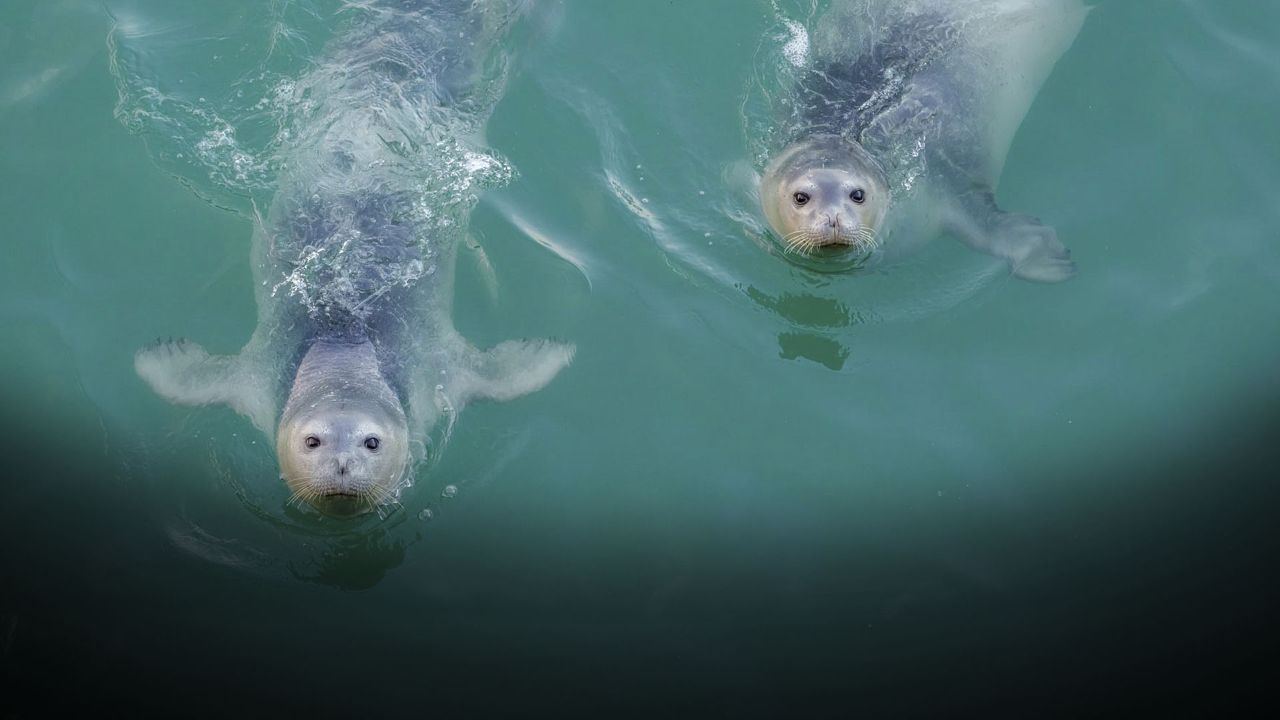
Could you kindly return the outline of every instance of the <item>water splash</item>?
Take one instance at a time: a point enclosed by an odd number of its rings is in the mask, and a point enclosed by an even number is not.
[[[483,190],[507,184],[516,174],[509,163],[473,143],[505,80],[509,56],[492,42],[523,8],[514,0],[487,4],[480,12],[368,2],[323,6],[315,2],[273,2],[252,7],[225,33],[214,32],[193,43],[186,15],[170,23],[118,13],[109,40],[111,70],[119,93],[115,116],[130,130],[144,136],[155,160],[209,202],[250,216],[270,246],[263,283],[273,297],[294,299],[313,316],[337,313],[344,319],[364,319],[384,299],[438,272]],[[221,71],[221,59],[263,33],[261,57],[237,65],[253,69],[238,75]]]
[[[794,20],[782,18],[790,36],[782,47],[782,54],[793,67],[801,68],[808,64],[810,45],[809,35],[804,26]]]

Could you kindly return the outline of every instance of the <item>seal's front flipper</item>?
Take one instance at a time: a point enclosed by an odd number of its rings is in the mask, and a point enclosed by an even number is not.
[[[1070,258],[1071,253],[1059,240],[1054,229],[1033,216],[1004,212],[995,205],[994,196],[988,191],[970,195],[948,227],[972,248],[1008,260],[1013,275],[1026,280],[1049,283],[1065,281],[1075,275],[1075,264]]]
[[[137,352],[134,360],[135,370],[158,394],[174,403],[192,405],[224,403],[249,418],[255,425],[270,437],[274,431],[274,420],[269,393],[242,368],[238,358],[226,356],[211,356],[198,344],[184,340],[160,341]]]
[[[503,342],[487,351],[471,353],[460,373],[460,394],[463,399],[478,398],[505,401],[536,391],[547,385],[573,358],[575,346],[544,339]]]
[[[999,254],[1010,262],[1012,275],[1026,280],[1049,283],[1060,282],[1071,278],[1075,273],[1075,264],[1070,258],[1070,251],[1062,244],[1053,228],[1042,223],[1036,218],[1025,215],[1004,213],[994,228],[994,244],[999,250]]]

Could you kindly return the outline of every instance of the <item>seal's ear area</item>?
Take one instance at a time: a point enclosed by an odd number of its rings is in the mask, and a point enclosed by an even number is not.
[[[570,364],[576,350],[574,345],[555,342],[547,339],[505,341],[487,351],[472,353],[461,373],[458,391],[462,399],[481,398],[502,401],[510,400],[543,388],[564,368]]]
[[[185,405],[226,404],[247,417],[270,438],[274,431],[274,418],[269,399],[270,394],[243,368],[237,357],[211,356],[198,344],[182,339],[178,340],[159,341],[137,352],[134,359],[135,371],[158,394],[172,402]]]

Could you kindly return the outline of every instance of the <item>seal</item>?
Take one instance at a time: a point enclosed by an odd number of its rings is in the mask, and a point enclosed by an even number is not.
[[[1053,229],[1033,217],[1001,210],[994,194],[1012,138],[1040,86],[1081,28],[1087,9],[1079,0],[979,0],[963,3],[946,0],[840,0],[816,22],[813,58],[803,58],[788,106],[792,113],[783,130],[784,147],[769,160],[760,182],[760,198],[764,214],[788,253],[833,255],[853,253],[863,262],[893,257],[943,233],[956,236],[973,248],[1006,260],[1014,276],[1033,281],[1058,282],[1072,277],[1076,267]]]
[[[490,112],[503,77],[486,77],[484,68],[503,67],[485,58],[522,8],[519,1],[478,4],[463,0],[399,0],[362,5],[351,28],[299,83],[301,89],[281,167],[290,168],[279,184],[266,221],[258,220],[252,250],[258,310],[258,327],[237,356],[217,356],[186,340],[159,342],[136,353],[135,370],[159,395],[179,404],[227,404],[250,419],[274,443],[282,476],[295,500],[336,516],[358,515],[396,501],[416,463],[438,452],[457,413],[473,399],[508,400],[542,388],[573,359],[574,346],[545,340],[506,341],[485,352],[474,348],[453,329],[450,312],[455,251],[479,185],[500,183],[511,176],[504,162],[468,144]]]

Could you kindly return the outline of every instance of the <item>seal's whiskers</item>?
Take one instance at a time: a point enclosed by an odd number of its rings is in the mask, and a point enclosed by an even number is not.
[[[817,244],[813,238],[813,234],[806,230],[798,230],[787,234],[784,238],[784,254],[789,253],[798,253],[807,252],[815,247]]]
[[[857,229],[855,245],[868,252],[872,252],[879,248],[881,241],[877,232],[873,229],[865,226],[861,226]]]

